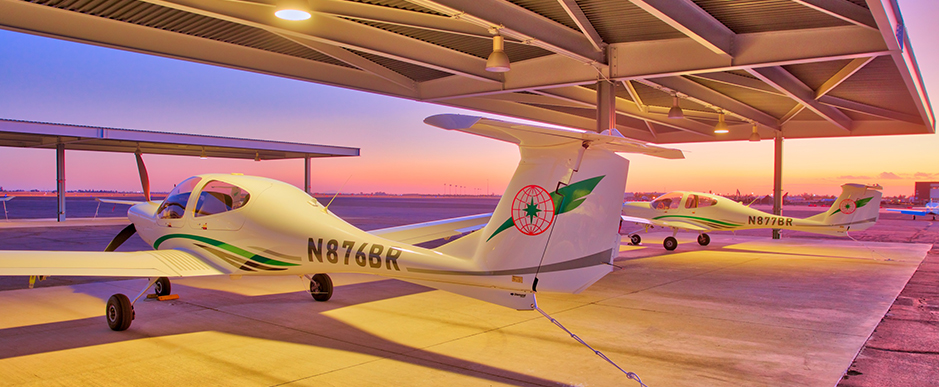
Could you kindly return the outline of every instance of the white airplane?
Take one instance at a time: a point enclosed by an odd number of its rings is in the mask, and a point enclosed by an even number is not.
[[[896,212],[903,214],[909,215],[913,215],[913,219],[915,220],[917,216],[925,216],[931,214],[932,216],[932,220],[936,220],[936,215],[939,215],[939,202],[929,202],[931,203],[926,203],[925,207],[921,207],[909,209],[887,209],[887,211]]]
[[[841,194],[827,211],[808,218],[802,219],[775,215],[756,210],[727,198],[707,193],[678,191],[665,194],[650,202],[625,202],[622,208],[621,220],[642,225],[646,231],[654,227],[671,228],[674,235],[665,238],[663,244],[666,250],[674,250],[678,244],[674,237],[680,229],[699,233],[697,240],[700,245],[705,246],[711,242],[707,231],[730,231],[765,228],[793,230],[830,235],[844,235],[849,231],[860,231],[868,228],[876,222],[879,216],[879,205],[882,195],[882,187],[878,185],[843,184]],[[641,236],[630,233],[630,242],[635,245],[641,243]]]
[[[109,298],[105,315],[111,330],[127,330],[135,316],[134,303],[152,287],[160,295],[170,294],[170,278],[217,275],[300,275],[309,278],[309,292],[316,301],[328,301],[334,289],[328,273],[367,273],[392,277],[521,310],[536,308],[535,292],[578,293],[611,271],[620,243],[616,210],[620,208],[629,162],[613,152],[643,153],[668,158],[682,158],[681,152],[623,138],[618,132],[599,134],[528,126],[462,115],[438,115],[427,118],[424,123],[450,130],[457,130],[518,144],[521,155],[520,163],[488,225],[489,215],[473,216],[365,232],[345,222],[305,192],[289,184],[265,178],[222,174],[197,175],[178,184],[162,203],[149,201],[149,185],[142,159],[137,153],[138,167],[147,202],[134,204],[127,212],[132,224],[120,232],[103,252],[25,251],[0,251],[0,275],[47,276],[51,275],[145,277],[151,280],[133,300],[119,293]],[[136,232],[156,251],[120,252],[112,251]],[[411,244],[481,229],[433,250]]]

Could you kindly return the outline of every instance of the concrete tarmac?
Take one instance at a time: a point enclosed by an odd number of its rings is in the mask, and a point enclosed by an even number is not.
[[[173,292],[182,298],[171,301],[142,300],[137,304],[137,318],[127,332],[112,332],[103,318],[105,300],[115,292],[136,295],[146,282],[139,279],[72,283],[27,290],[23,278],[7,277],[8,289],[21,282],[18,289],[0,292],[0,385],[192,385],[480,385],[597,386],[638,385],[536,312],[521,312],[400,281],[364,275],[335,275],[336,291],[329,303],[313,302],[298,277],[193,278],[173,281]],[[877,373],[857,356],[874,331],[882,329],[903,298],[931,244],[858,241],[847,239],[787,238],[776,241],[763,237],[713,233],[711,246],[698,246],[692,234],[679,234],[680,247],[674,252],[663,251],[660,240],[669,234],[643,234],[643,246],[622,245],[616,264],[622,266],[579,295],[538,295],[540,307],[627,371],[636,372],[648,386],[831,385],[862,380]],[[85,241],[86,250],[100,249],[121,226],[101,226],[38,231],[26,229],[0,230],[0,248],[69,249]],[[929,313],[929,298],[908,297],[914,313]],[[933,225],[922,222],[910,239],[920,240]],[[918,292],[935,292],[935,284],[925,279]],[[902,384],[846,384],[851,385],[920,385],[915,377]],[[895,337],[882,343],[903,344],[905,339]]]

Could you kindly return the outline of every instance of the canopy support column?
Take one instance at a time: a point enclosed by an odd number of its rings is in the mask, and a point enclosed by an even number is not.
[[[775,144],[774,161],[774,190],[773,197],[774,199],[773,214],[777,215],[781,215],[783,201],[782,194],[782,154],[783,138],[782,131],[777,130],[775,133],[774,146]],[[780,229],[773,229],[773,239],[780,239]]]
[[[597,127],[596,131],[600,133],[606,130],[612,129],[616,127],[615,88],[615,84],[605,80],[601,80],[597,82]]]
[[[57,221],[62,222],[66,220],[65,201],[66,183],[65,176],[65,144],[59,141],[56,145],[56,168],[57,190]]]
[[[309,194],[311,193],[311,184],[310,157],[306,156],[304,159],[304,191]]]

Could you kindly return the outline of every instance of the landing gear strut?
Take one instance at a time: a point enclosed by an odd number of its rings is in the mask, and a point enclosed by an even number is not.
[[[329,300],[331,298],[333,291],[333,284],[330,277],[326,274],[316,274],[311,277],[308,277],[310,281],[309,291],[314,300],[322,302]]]

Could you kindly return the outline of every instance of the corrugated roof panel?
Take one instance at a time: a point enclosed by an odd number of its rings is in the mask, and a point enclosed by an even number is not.
[[[791,119],[794,121],[820,121],[825,120],[824,118],[815,113],[809,109],[803,109]]]
[[[580,29],[567,13],[557,0],[507,0],[510,2],[534,12],[579,32]]]
[[[872,61],[838,86],[829,92],[828,95],[894,111],[910,114],[918,117],[919,113],[913,100],[906,87],[902,77],[890,56],[882,56]]]
[[[357,55],[361,56],[413,80],[417,82],[422,82],[445,77],[451,74],[437,70],[417,65],[363,52],[353,50],[349,50]]]
[[[828,27],[850,25],[849,23],[789,0],[738,0],[734,1],[720,0],[691,0],[730,29],[736,33],[748,33],[774,31]]]
[[[412,38],[485,59],[491,54],[493,47],[492,40],[487,37],[483,38],[416,28],[384,23],[380,23],[355,19],[348,19],[362,24]],[[511,61],[516,62],[552,54],[551,52],[538,47],[506,41],[504,46],[505,52]]]
[[[421,6],[412,3],[405,0],[345,0],[348,1],[369,4],[382,6],[399,9],[431,14],[445,16],[447,16],[442,14]]]
[[[657,40],[684,37],[685,35],[648,13],[627,1],[585,0],[577,1],[585,15],[606,43],[618,43],[648,40]]]
[[[694,77],[689,77],[689,79],[704,86],[756,109],[778,118],[780,118],[790,111],[796,104],[794,101],[787,97],[735,86],[724,83],[711,81]]]
[[[161,6],[132,0],[23,0],[52,7],[130,23],[224,42],[350,68],[355,68],[316,51],[264,30]]]
[[[810,88],[816,90],[852,60],[837,60],[835,61],[820,62],[794,65],[783,66],[783,68],[798,78]]]

